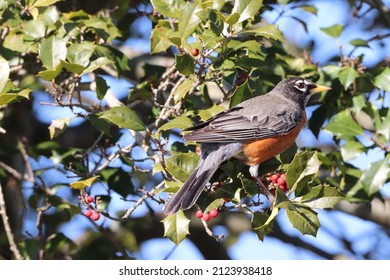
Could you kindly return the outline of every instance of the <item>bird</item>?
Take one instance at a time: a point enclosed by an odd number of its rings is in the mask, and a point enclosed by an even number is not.
[[[267,197],[274,197],[258,178],[258,169],[260,164],[287,150],[295,141],[299,133],[306,123],[306,105],[313,94],[330,90],[329,86],[319,85],[305,78],[297,77],[290,77],[282,80],[268,93],[248,99],[218,114],[203,123],[184,129],[190,132],[182,136],[186,142],[195,142],[200,143],[200,158],[196,167],[182,186],[165,205],[163,210],[166,215],[174,214],[179,211],[191,208],[196,202],[210,179],[222,163],[232,158],[243,160],[249,167],[249,173],[263,189]]]

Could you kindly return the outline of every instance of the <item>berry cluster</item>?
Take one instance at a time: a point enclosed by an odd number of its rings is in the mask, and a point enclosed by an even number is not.
[[[276,188],[279,187],[282,191],[286,193],[289,189],[286,182],[285,177],[286,179],[286,174],[284,173],[274,172],[276,173],[270,174],[266,177],[268,183],[268,187],[270,191],[274,196],[275,194]]]
[[[213,209],[206,213],[203,213],[202,210],[199,209],[196,213],[196,217],[200,219],[202,219],[206,222],[207,222],[212,218],[214,218],[218,216],[218,212],[219,213],[217,209]]]
[[[85,199],[85,203],[87,206],[88,207],[86,211],[85,209],[84,215],[90,218],[91,220],[96,221],[100,219],[100,213],[91,209],[89,204],[94,202],[95,201],[93,197],[88,195],[87,195],[83,198]]]

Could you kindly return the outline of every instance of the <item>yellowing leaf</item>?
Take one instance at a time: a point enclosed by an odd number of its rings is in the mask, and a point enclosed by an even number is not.
[[[85,180],[81,180],[79,181],[70,183],[70,187],[74,189],[83,189],[87,187],[90,187],[96,180],[96,179],[100,177],[101,176],[95,176],[90,178],[89,178]]]

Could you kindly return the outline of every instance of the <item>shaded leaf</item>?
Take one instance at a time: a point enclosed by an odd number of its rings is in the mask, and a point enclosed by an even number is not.
[[[106,93],[109,88],[105,79],[99,76],[96,76],[96,91],[98,99],[101,100],[103,99]]]
[[[176,67],[178,71],[184,75],[188,75],[186,76],[193,74],[194,72],[195,67],[194,62],[190,56],[186,54],[182,55],[176,55],[175,57],[176,63]]]
[[[179,153],[181,154],[176,154],[166,159],[166,167],[169,173],[173,175],[176,179],[182,182],[184,182],[195,168],[198,162],[199,158],[195,153]]]
[[[259,240],[263,241],[265,237],[268,233],[272,232],[272,223],[279,211],[279,209],[277,208],[273,208],[273,209],[270,215],[269,215],[265,212],[255,212],[252,214],[252,218],[251,223],[252,228],[258,236]]]
[[[190,90],[192,89],[194,82],[192,79],[188,79],[178,86],[173,94],[175,103],[176,103],[185,97]]]
[[[317,214],[316,212],[309,208],[306,208],[297,206],[296,205],[295,210],[292,210],[286,209],[286,213],[289,220],[293,226],[293,227],[297,229],[304,235],[306,234],[311,235],[315,237],[320,226],[320,223],[318,219]]]

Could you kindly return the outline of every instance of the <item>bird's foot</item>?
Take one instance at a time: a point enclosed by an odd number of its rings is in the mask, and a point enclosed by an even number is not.
[[[253,177],[253,178],[261,188],[261,190],[265,196],[267,196],[271,202],[273,202],[275,198],[275,197],[270,191],[266,185],[264,183],[261,178],[262,177]]]

